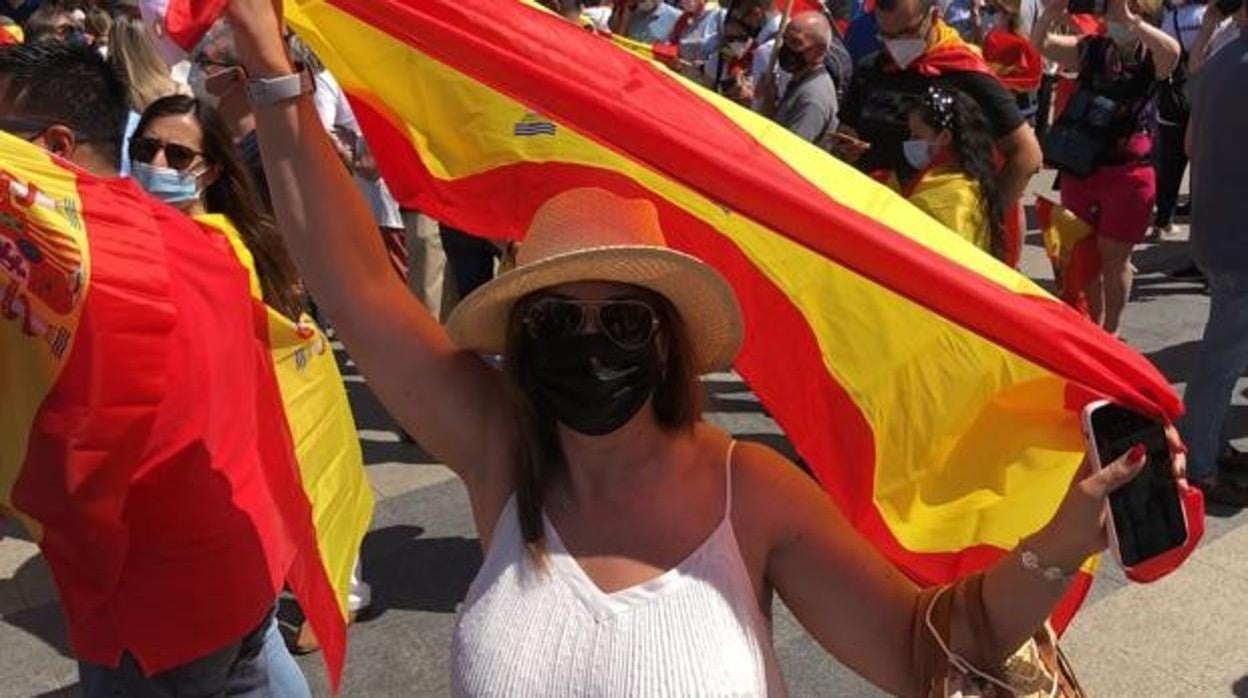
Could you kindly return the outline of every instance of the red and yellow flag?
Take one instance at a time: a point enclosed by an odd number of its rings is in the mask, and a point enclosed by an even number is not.
[[[1033,284],[930,219],[895,194],[778,126],[633,54],[514,0],[298,0],[286,3],[287,19],[324,60],[348,93],[391,187],[402,202],[459,228],[520,239],[539,204],[570,187],[596,186],[655,204],[670,245],[704,259],[727,276],[742,303],[747,331],[738,367],[829,493],[861,533],[898,566],[921,584],[947,581],[991,563],[1050,520],[1083,456],[1078,413],[1091,398],[1107,397],[1167,421],[1181,412],[1181,401],[1151,364]],[[1062,626],[1089,586],[1086,575],[1057,619]]]
[[[1050,520],[1083,455],[1078,412],[1091,398],[1108,397],[1165,420],[1176,417],[1182,406],[1168,383],[1147,361],[1020,276],[935,223],[900,198],[787,131],[664,70],[513,0],[483,0],[470,6],[450,0],[302,0],[287,4],[288,20],[315,48],[348,92],[391,186],[404,203],[464,229],[521,238],[535,208],[558,191],[589,184],[655,203],[671,245],[710,262],[732,282],[746,314],[747,340],[737,365],[828,491],[864,535],[914,579],[926,583],[942,582],[986,565]],[[1086,579],[1059,622],[1069,617]]]
[[[128,649],[148,674],[171,668],[235,642],[263,621],[285,583],[296,592],[325,649],[332,682],[337,682],[345,650],[345,595],[349,572],[373,506],[340,377],[320,333],[273,320],[249,292],[247,272],[223,237],[149,197],[130,180],[98,178],[6,133],[0,135],[0,504],[29,523],[54,574],[77,658],[110,666]]]
[[[1037,199],[1036,211],[1046,250],[1059,282],[1059,294],[1063,301],[1086,314],[1088,308],[1084,290],[1101,271],[1101,260],[1095,237],[1089,224],[1067,209],[1042,196]]]

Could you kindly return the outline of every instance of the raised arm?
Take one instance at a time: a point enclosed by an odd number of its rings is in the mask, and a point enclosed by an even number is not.
[[[1080,58],[1078,45],[1079,37],[1056,32],[1058,25],[1068,19],[1067,0],[1046,0],[1043,12],[1032,28],[1031,42],[1044,57],[1059,64],[1064,70],[1073,71],[1079,69]]]
[[[453,469],[467,484],[482,535],[486,536],[510,491],[510,468],[514,437],[499,374],[474,355],[456,348],[436,319],[410,293],[391,268],[370,211],[335,152],[308,96],[256,109],[257,133],[278,224],[308,285],[385,407],[430,453]],[[229,15],[240,57],[251,78],[289,74],[293,70],[280,35],[279,0],[231,0]]]
[[[1152,59],[1158,80],[1167,80],[1179,64],[1182,49],[1177,40],[1145,20],[1130,9],[1127,0],[1109,0],[1108,18],[1112,21],[1119,21],[1129,26],[1145,47]]]

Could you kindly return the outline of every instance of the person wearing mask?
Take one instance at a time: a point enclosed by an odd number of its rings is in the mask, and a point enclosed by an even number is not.
[[[1043,163],[1040,147],[1032,130],[1019,111],[1016,98],[992,72],[977,51],[963,41],[942,21],[936,0],[878,0],[873,16],[884,49],[860,61],[841,108],[840,118],[847,135],[856,139],[837,149],[839,155],[867,173],[882,171],[897,173],[902,180],[909,176],[909,166],[904,159],[903,144],[910,136],[908,117],[911,107],[932,85],[961,91],[973,98],[990,123],[1000,164],[998,172],[1007,213],[1007,229],[1022,230],[1020,202],[1030,180]]]
[[[151,409],[101,405],[94,391],[60,408],[88,433],[106,428],[92,420],[110,418],[109,431],[144,439],[140,457],[93,450],[87,470],[80,458],[71,474],[66,463],[52,457],[38,464],[49,489],[60,496],[47,503],[29,497],[21,509],[44,529],[41,544],[60,591],[85,698],[181,695],[265,696],[273,661],[264,647],[284,572],[277,568],[294,558],[271,477],[262,470],[265,448],[254,429],[264,429],[277,405],[253,395],[228,395],[204,386],[254,385],[262,346],[256,337],[250,296],[218,242],[189,225],[155,232],[166,251],[152,275],[171,286],[160,298],[180,320],[167,332],[196,379],[165,394]],[[0,129],[72,163],[93,177],[116,181],[122,126],[127,110],[126,88],[96,50],[55,42],[0,47]],[[106,346],[100,337],[136,333],[133,317],[152,313],[153,302],[143,294],[113,300],[109,311],[78,327],[77,345]],[[236,413],[243,430],[231,435],[228,459],[212,449],[222,441],[197,410]],[[157,378],[146,373],[155,362],[144,359],[133,363],[110,361],[112,366],[135,366],[136,375],[113,378],[143,384]],[[217,326],[200,328],[196,313],[181,314],[183,308],[214,307]],[[82,488],[61,484],[85,477],[96,485]],[[139,358],[146,349],[140,331],[132,343]],[[168,378],[189,374],[171,365]],[[251,561],[255,564],[222,564],[221,560]],[[136,188],[130,181],[109,185]]]
[[[775,107],[774,120],[805,140],[819,144],[830,131],[835,131],[837,124],[837,95],[836,86],[824,63],[824,59],[833,38],[832,29],[826,17],[820,12],[806,12],[794,16],[784,30],[783,40],[778,50],[777,64],[790,76],[783,95]]]
[[[909,116],[911,137],[903,146],[909,166],[917,173],[907,182],[892,181],[892,185],[917,207],[990,255],[1002,260],[1005,253],[1005,234],[1003,222],[1003,205],[992,158],[992,134],[986,118],[972,99],[963,93],[933,86]]]
[[[716,3],[705,0],[679,0],[682,13],[673,27],[668,42],[676,46],[679,72],[693,80],[705,85],[711,85],[714,79],[714,73],[710,72],[710,58],[719,48],[720,36],[726,11]]]
[[[1243,190],[1248,178],[1248,38],[1241,33],[1207,61],[1193,80],[1188,142],[1192,165],[1192,193],[1194,201],[1191,237],[1192,255],[1207,278],[1211,298],[1210,309],[1193,372],[1188,378],[1184,399],[1187,411],[1179,426],[1190,449],[1191,482],[1204,491],[1207,501],[1240,508],[1248,506],[1248,487],[1242,479],[1248,474],[1248,459],[1235,451],[1220,457],[1224,425],[1236,382],[1248,369],[1248,198]],[[1241,6],[1234,17],[1239,26],[1248,26],[1248,7]]]
[[[1106,34],[1075,37],[1054,32],[1054,26],[1067,17],[1067,0],[1048,0],[1045,11],[1033,30],[1033,42],[1047,58],[1067,69],[1078,71],[1078,89],[1054,129],[1079,137],[1100,151],[1072,153],[1053,150],[1048,158],[1062,165],[1061,188],[1062,205],[1089,224],[1095,232],[1102,270],[1086,291],[1091,319],[1113,335],[1118,333],[1121,316],[1129,296],[1134,274],[1130,258],[1134,246],[1143,241],[1152,220],[1157,180],[1151,161],[1153,142],[1151,134],[1156,115],[1153,105],[1159,82],[1167,80],[1178,65],[1181,51],[1177,42],[1154,25],[1160,18],[1159,0],[1109,0]],[[1093,158],[1088,171],[1075,171],[1070,155]]]
[[[708,72],[718,80],[720,91],[739,103],[761,113],[774,108],[774,95],[783,92],[789,76],[775,66],[771,59],[780,30],[782,15],[776,8],[774,0],[737,0],[729,5],[729,12],[725,17],[721,46],[708,64]]]
[[[485,558],[451,640],[451,693],[458,695],[785,695],[770,629],[773,589],[824,648],[892,694],[923,695],[940,680],[921,667],[943,652],[920,632],[926,596],[865,542],[817,484],[781,455],[763,446],[741,443],[701,420],[697,375],[730,366],[743,339],[740,311],[729,283],[703,262],[666,247],[658,213],[651,203],[594,188],[562,191],[537,208],[516,267],[474,292],[442,326],[386,270],[384,249],[366,230],[367,212],[318,124],[312,100],[307,96],[257,108],[257,127],[272,169],[279,224],[311,286],[337,320],[340,335],[392,414],[464,481]],[[1141,449],[1080,481],[1047,527],[983,573],[979,600],[956,606],[949,646],[969,662],[993,668],[1040,628],[1069,589],[1069,576],[1041,574],[1027,559],[1071,573],[1105,544],[1103,518],[1108,493],[1133,478],[1145,464]],[[271,0],[233,0],[228,8],[250,76],[292,75]],[[992,630],[979,634],[970,630],[973,617],[987,618]],[[491,367],[481,354],[504,354],[503,372]]]
[[[192,217],[218,216],[228,222],[252,255],[264,302],[292,321],[298,321],[304,312],[301,283],[272,219],[262,206],[247,171],[238,158],[228,128],[217,113],[192,96],[174,95],[158,99],[144,111],[129,146],[133,169],[132,176],[146,191]]]
[[[661,0],[631,0],[630,12],[622,13],[618,21],[623,20],[625,36],[630,39],[649,44],[668,42],[677,21],[681,15],[680,11]]]
[[[91,42],[85,30],[85,23],[72,11],[56,3],[45,3],[28,18],[24,24],[25,39],[28,44],[43,41],[58,41],[74,47],[90,46]]]

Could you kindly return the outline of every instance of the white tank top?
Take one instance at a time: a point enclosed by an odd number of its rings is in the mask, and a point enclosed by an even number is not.
[[[607,595],[597,586],[568,552],[550,521],[543,515],[549,564],[545,573],[536,567],[525,551],[513,495],[502,512],[483,566],[470,588],[452,641],[451,684],[455,696],[786,696],[773,646],[770,621],[762,614],[731,523],[731,446],[727,455],[726,500],[723,519],[705,541],[676,567],[645,583]]]

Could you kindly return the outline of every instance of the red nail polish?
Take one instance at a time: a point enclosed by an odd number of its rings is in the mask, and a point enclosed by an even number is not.
[[[1128,453],[1128,463],[1133,465],[1141,463],[1145,459],[1147,452],[1145,446],[1141,444],[1137,444],[1132,447]]]

